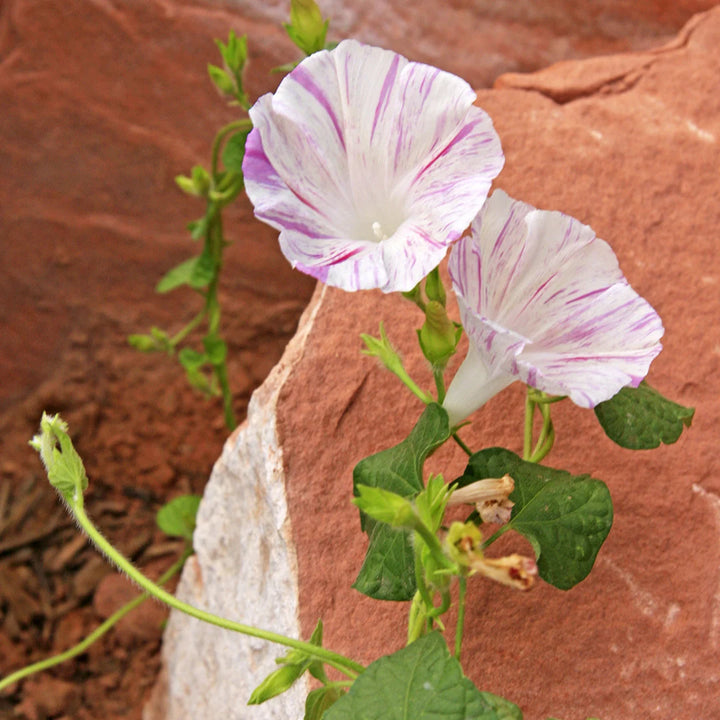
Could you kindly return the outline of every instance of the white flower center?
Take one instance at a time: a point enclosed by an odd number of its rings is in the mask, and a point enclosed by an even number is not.
[[[388,240],[388,236],[384,233],[380,222],[376,221],[372,223],[372,229],[373,233],[378,241]]]

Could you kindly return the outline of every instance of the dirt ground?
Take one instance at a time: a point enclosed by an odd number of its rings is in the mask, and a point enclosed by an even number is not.
[[[140,355],[125,345],[123,330],[98,317],[89,331],[70,332],[65,350],[51,376],[19,403],[13,403],[0,414],[0,429],[3,439],[0,494],[0,607],[3,616],[0,637],[0,674],[71,647],[136,593],[79,534],[47,481],[37,456],[27,445],[43,410],[61,413],[68,423],[91,480],[85,506],[109,540],[153,578],[162,573],[177,557],[182,544],[163,535],[155,526],[154,515],[165,500],[183,493],[201,493],[226,436],[218,401],[206,400],[187,387],[181,370],[169,357]],[[51,717],[84,718],[140,718],[144,699],[156,676],[164,612],[156,603],[146,603],[81,656],[31,680],[0,698],[0,716],[38,720]],[[293,331],[303,303],[301,299],[277,309],[254,329],[251,343],[258,351],[237,348],[233,374],[237,414],[243,418],[251,391],[272,367]],[[233,315],[232,301],[225,310]]]

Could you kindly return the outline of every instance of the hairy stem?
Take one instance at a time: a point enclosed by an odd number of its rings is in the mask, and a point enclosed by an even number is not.
[[[145,591],[172,608],[203,621],[219,627],[302,651],[308,655],[333,667],[353,679],[366,668],[349,658],[321,647],[272,632],[226,619],[195,607],[178,599],[151,581],[138,570],[110,544],[91,522],[80,503],[71,503],[70,507],[77,521],[93,542],[119,569],[125,573]]]

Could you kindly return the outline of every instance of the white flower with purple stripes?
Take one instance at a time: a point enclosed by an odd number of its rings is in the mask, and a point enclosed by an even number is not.
[[[477,96],[464,80],[430,66],[412,62],[397,54],[347,39],[331,51],[322,51],[307,58],[284,79],[275,93],[262,96],[249,112],[254,127],[248,138],[243,168],[246,189],[258,218],[280,230],[280,248],[293,266],[331,285],[348,290],[379,288],[385,292],[410,290],[443,259],[448,246],[460,237],[480,209],[504,161],[500,141],[487,114],[473,105]]]
[[[609,245],[595,236],[591,228],[562,213],[537,210],[496,190],[472,224],[470,233],[454,246],[450,255],[449,268],[463,324],[470,341],[470,351],[450,385],[444,405],[455,425],[516,379],[552,395],[569,396],[577,405],[590,408],[616,394],[623,386],[637,386],[647,373],[651,362],[660,351],[663,328],[658,314],[628,284]]]

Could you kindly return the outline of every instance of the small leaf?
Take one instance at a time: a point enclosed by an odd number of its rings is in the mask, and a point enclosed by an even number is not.
[[[193,257],[168,271],[158,283],[155,289],[159,293],[165,293],[189,283],[192,277],[198,262],[198,257]]]
[[[234,95],[235,91],[235,86],[232,78],[228,75],[226,71],[221,68],[211,64],[208,64],[208,72],[211,79],[220,92],[226,95]]]
[[[197,260],[188,283],[193,289],[198,289],[206,287],[215,277],[215,263],[211,255],[207,252],[203,252],[196,260]]]
[[[206,336],[203,340],[203,344],[206,352],[206,356],[210,363],[216,366],[220,365],[225,362],[227,355],[227,347],[225,342],[220,338],[216,336]]]
[[[440,405],[433,403],[428,406],[407,438],[396,446],[365,458],[354,468],[353,479],[355,496],[359,495],[358,486],[363,485],[380,488],[409,499],[414,497],[423,490],[422,467],[428,455],[449,438],[449,429],[447,413]],[[414,574],[414,556],[410,538],[410,531],[392,528],[384,523],[379,523],[361,513],[361,528],[368,534],[370,541],[365,560],[353,587],[370,597],[389,600],[411,600],[416,590]]]
[[[132,334],[128,336],[128,342],[130,346],[142,352],[154,352],[160,349],[155,340],[151,335],[139,334]]]
[[[420,522],[411,502],[398,494],[387,491],[381,488],[365,486],[361,484],[356,487],[359,496],[352,501],[361,511],[373,519],[391,526],[412,529]]]
[[[207,230],[207,219],[204,215],[203,217],[189,223],[188,222],[187,228],[190,233],[193,240],[198,240],[204,237]]]
[[[156,523],[161,530],[168,535],[182,537],[191,542],[196,524],[196,517],[201,499],[199,495],[184,495],[175,498],[161,507],[156,516]]]
[[[685,407],[666,398],[643,381],[637,388],[625,387],[609,400],[595,406],[595,413],[601,425],[609,438],[622,447],[629,449],[654,449],[662,443],[671,444],[678,440],[684,427],[690,427],[694,413],[694,408]]]
[[[323,720],[400,720],[426,718],[441,718],[445,720],[522,720],[522,714],[517,706],[497,696],[479,691],[470,680],[463,675],[459,662],[451,656],[441,635],[434,631],[393,654],[373,662],[354,682],[348,693],[337,700],[323,716]]]
[[[341,697],[346,693],[342,689],[335,687],[321,687],[310,692],[306,700],[304,720],[321,720],[325,711],[333,705]]]
[[[207,361],[208,359],[206,355],[186,346],[178,354],[178,360],[185,369],[189,371],[196,370],[203,366]]]
[[[242,175],[242,167],[245,151],[245,146],[250,130],[243,130],[232,135],[226,143],[222,153],[222,161],[225,168],[229,171]]]
[[[609,491],[604,483],[587,475],[574,476],[567,472],[524,461],[512,452],[502,448],[489,448],[474,454],[470,459],[464,475],[457,481],[461,487],[477,480],[509,474],[515,481],[515,489],[509,498],[515,503],[510,521],[504,528],[516,530],[530,541],[536,553],[539,575],[547,582],[561,589],[568,589],[584,579],[591,570],[598,552],[612,525],[613,511]]]

